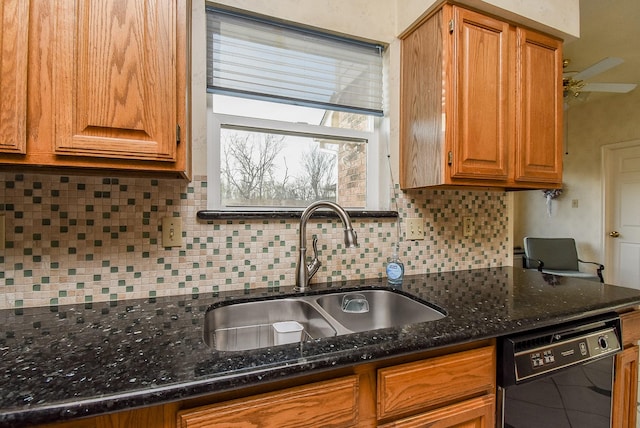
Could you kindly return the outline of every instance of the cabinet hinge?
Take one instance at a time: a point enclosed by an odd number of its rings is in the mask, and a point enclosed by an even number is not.
[[[448,165],[451,166],[453,161],[453,155],[452,151],[449,151],[448,154]]]
[[[451,19],[448,24],[448,29],[450,34],[454,32],[454,19]]]
[[[179,124],[177,124],[176,127],[176,142],[178,145],[181,141],[181,129]]]

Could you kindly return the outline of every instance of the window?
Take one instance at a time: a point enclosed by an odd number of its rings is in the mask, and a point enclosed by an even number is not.
[[[382,114],[382,46],[346,39],[207,7],[207,89],[209,93],[208,120],[208,208],[216,210],[301,209],[317,199],[331,200],[351,209],[379,209],[381,188],[379,137],[380,118]]]

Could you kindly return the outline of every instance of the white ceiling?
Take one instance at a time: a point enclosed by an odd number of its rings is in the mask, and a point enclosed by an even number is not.
[[[640,0],[580,0],[580,39],[564,44],[564,58],[572,61],[565,71],[580,71],[607,57],[612,56],[623,58],[625,62],[588,80],[588,82],[634,83],[640,84]],[[591,93],[590,99],[602,96],[616,96],[612,94]],[[634,90],[640,90],[640,86]]]

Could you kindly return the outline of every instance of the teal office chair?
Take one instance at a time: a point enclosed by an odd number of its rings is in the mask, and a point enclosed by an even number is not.
[[[572,238],[542,238],[524,237],[524,247],[525,255],[523,259],[523,264],[525,268],[536,269],[543,273],[561,276],[566,276],[604,282],[602,272],[605,266],[599,263],[584,261],[578,258],[575,240]],[[596,265],[597,269],[596,274],[585,272],[579,270],[579,263]]]

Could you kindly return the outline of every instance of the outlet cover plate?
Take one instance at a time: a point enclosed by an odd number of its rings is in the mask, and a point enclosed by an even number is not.
[[[474,218],[472,217],[464,217],[463,220],[463,231],[464,237],[471,237],[474,235],[475,229]]]
[[[424,240],[424,220],[420,218],[407,218],[406,221],[406,225],[405,236],[407,240]]]
[[[182,222],[180,217],[164,217],[162,220],[162,246],[166,248],[173,247],[182,247]]]

